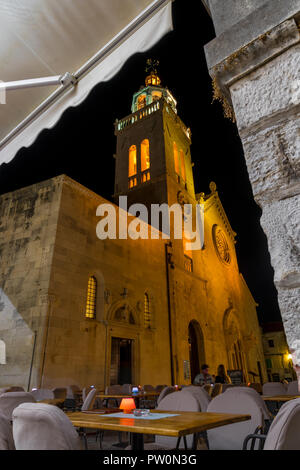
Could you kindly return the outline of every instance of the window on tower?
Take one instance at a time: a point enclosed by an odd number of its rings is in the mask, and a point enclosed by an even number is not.
[[[136,186],[137,182],[137,177],[136,179],[137,171],[137,149],[135,145],[132,145],[129,150],[129,163],[128,172],[129,184],[129,188]]]
[[[179,160],[178,150],[176,142],[173,142],[173,146],[174,160],[175,171],[177,175],[180,175]]]
[[[92,319],[96,318],[96,302],[97,286],[97,282],[96,277],[92,276],[89,278],[88,285],[87,296],[86,307],[86,311],[85,315],[87,319],[88,318]]]
[[[141,165],[142,179],[142,183],[147,181],[150,180],[150,158],[149,141],[148,139],[144,139],[141,144]]]
[[[186,182],[186,176],[185,163],[185,159],[183,150],[180,150],[180,154],[181,170],[181,176],[184,182]]]
[[[144,94],[140,95],[139,94],[137,101],[137,108],[138,110],[146,106],[146,95]]]

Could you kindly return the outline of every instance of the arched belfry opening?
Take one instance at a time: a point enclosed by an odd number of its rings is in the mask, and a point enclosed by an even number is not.
[[[205,361],[204,339],[203,335],[202,330],[199,324],[196,320],[192,320],[189,324],[188,331],[189,353],[190,364],[191,374],[191,382],[193,383],[194,379],[200,372],[201,365],[206,362]]]

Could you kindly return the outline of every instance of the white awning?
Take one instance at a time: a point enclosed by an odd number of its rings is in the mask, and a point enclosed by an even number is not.
[[[171,0],[0,0],[0,78],[2,82],[13,82],[44,77],[42,85],[30,88],[16,89],[13,83],[5,92],[0,89],[0,164],[12,160],[19,149],[31,145],[43,129],[53,127],[67,108],[82,103],[94,86],[113,77],[121,68],[127,59],[135,53],[147,51],[168,32],[172,30],[172,21]],[[63,78],[57,87],[59,77]]]

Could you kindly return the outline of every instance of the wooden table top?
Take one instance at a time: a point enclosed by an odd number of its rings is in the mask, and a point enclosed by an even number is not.
[[[295,399],[300,398],[300,395],[280,395],[272,396],[262,395],[262,399],[265,401],[278,401],[286,402]]]
[[[103,415],[89,414],[78,412],[66,413],[73,425],[79,427],[110,430],[144,434],[161,435],[177,437],[204,431],[213,428],[243,421],[250,420],[252,416],[248,415],[221,413],[196,412],[160,411],[156,410],[151,413],[164,413],[177,414],[177,416],[165,418],[158,420],[152,420],[128,418],[124,413],[124,418],[104,417]]]

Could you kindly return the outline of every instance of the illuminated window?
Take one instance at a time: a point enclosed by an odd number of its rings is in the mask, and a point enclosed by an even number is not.
[[[138,110],[146,106],[146,95],[140,95],[139,97],[138,95],[137,106]]]
[[[185,161],[184,154],[182,150],[180,150],[180,154],[181,168],[181,175],[184,182],[186,181],[186,176],[185,165]]]
[[[179,160],[178,149],[176,144],[174,141],[173,145],[174,159],[174,161],[175,171],[177,175],[180,175],[179,164]]]
[[[134,145],[132,145],[129,150],[129,167],[128,174],[129,178],[137,174],[137,153],[136,146]]]
[[[144,324],[145,328],[151,328],[151,321],[150,304],[149,297],[147,293],[145,293],[144,296]]]
[[[89,278],[88,285],[87,297],[86,306],[86,315],[85,313],[86,318],[90,318],[92,319],[96,317],[96,300],[97,286],[97,282],[96,277],[92,276]]]
[[[150,158],[149,145],[149,141],[150,140],[146,139],[142,141],[141,146],[141,171],[143,172],[149,169],[150,167]]]
[[[192,250],[188,250],[187,247],[187,243],[191,243],[191,240],[187,238],[186,237],[184,231],[183,234],[183,242],[184,260],[184,266],[185,270],[189,272],[193,272],[193,267]]]
[[[159,100],[162,96],[162,93],[157,91],[153,91],[155,92],[152,92],[152,100],[155,101]]]

